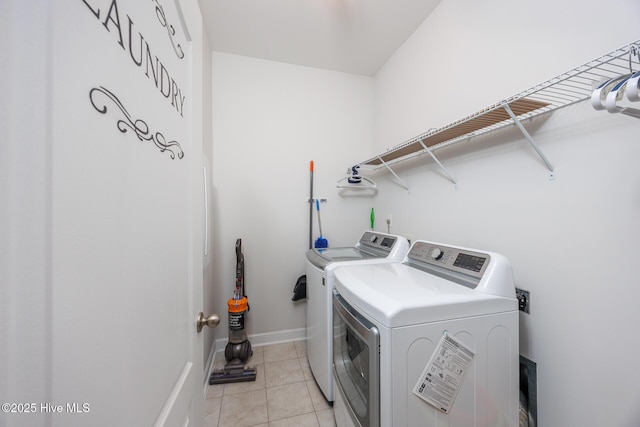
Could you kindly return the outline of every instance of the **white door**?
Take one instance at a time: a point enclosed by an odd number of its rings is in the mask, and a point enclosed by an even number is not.
[[[44,181],[22,187],[10,179],[10,203],[15,203],[10,220],[28,228],[29,219],[15,217],[29,213],[46,222],[38,242],[45,254],[34,253],[34,265],[42,271],[43,285],[29,284],[43,296],[34,307],[20,307],[10,317],[8,364],[15,363],[17,370],[29,369],[25,360],[42,376],[31,383],[31,395],[23,377],[10,378],[1,401],[19,399],[31,405],[35,414],[3,413],[1,425],[103,426],[202,425],[203,382],[202,337],[196,333],[196,317],[202,306],[202,168],[199,49],[198,38],[202,33],[196,0],[185,0],[181,6],[173,0],[59,0],[12,2],[5,11],[13,12],[17,26],[34,25],[30,30],[16,29],[9,43],[25,45],[12,51],[17,63],[28,57],[46,69],[35,72],[46,81],[30,80],[34,70],[25,70],[25,78],[13,69],[11,103],[28,114],[28,103],[49,108],[36,108],[33,125],[43,128],[40,140],[11,141],[11,146],[24,150],[27,156],[8,156],[22,168],[42,167],[34,173]],[[23,199],[33,189],[41,193],[44,213],[33,211]],[[42,344],[25,343],[24,329],[38,329]],[[28,255],[23,254],[9,279],[30,268]],[[24,314],[36,308],[35,325],[19,324]],[[14,283],[17,304],[29,300]],[[28,354],[33,346],[43,351],[45,356]],[[21,132],[15,129],[11,136],[20,138]],[[11,381],[19,394],[12,395]],[[35,144],[30,150],[20,144]],[[45,91],[37,94],[32,85]]]

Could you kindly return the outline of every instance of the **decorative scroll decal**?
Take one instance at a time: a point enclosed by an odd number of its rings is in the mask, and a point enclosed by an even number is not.
[[[167,29],[168,36],[170,40],[175,53],[179,59],[184,59],[184,54],[181,45],[176,43],[173,37],[175,36],[176,32],[173,26],[168,23],[165,13],[163,8],[158,1],[159,0],[154,0],[156,4],[156,14],[161,25]]]
[[[104,102],[96,104],[93,96],[97,93],[102,93],[117,106],[124,115],[124,119],[118,120],[117,127],[122,133],[126,133],[130,130],[134,131],[140,141],[151,141],[163,152],[168,151],[173,160],[177,154],[178,159],[184,158],[184,153],[181,148],[179,143],[175,141],[167,141],[164,135],[161,132],[151,133],[149,127],[146,122],[140,119],[133,120],[131,115],[120,101],[114,94],[104,87],[92,88],[89,94],[90,100],[94,108],[102,114],[107,114],[107,107]]]

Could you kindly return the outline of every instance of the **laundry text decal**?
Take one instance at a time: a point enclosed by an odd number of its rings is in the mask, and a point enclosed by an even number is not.
[[[112,0],[108,9],[102,9],[94,5],[95,0],[82,0],[94,16],[108,32],[115,34],[116,41],[124,51],[128,53],[134,65],[140,68],[160,93],[167,99],[180,116],[184,117],[184,109],[186,96],[163,62],[153,53],[149,44],[140,31],[135,31],[135,23],[127,13],[125,23],[121,19],[121,13],[119,12],[117,0]],[[163,17],[164,23],[169,33],[173,48],[179,58],[185,57],[179,44],[176,48],[173,36],[175,32],[173,26],[169,25],[164,17],[164,10],[156,9],[156,14]]]

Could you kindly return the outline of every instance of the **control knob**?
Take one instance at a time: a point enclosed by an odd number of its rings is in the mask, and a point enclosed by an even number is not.
[[[431,251],[430,255],[432,259],[437,260],[441,259],[443,257],[444,253],[440,248],[435,248]]]

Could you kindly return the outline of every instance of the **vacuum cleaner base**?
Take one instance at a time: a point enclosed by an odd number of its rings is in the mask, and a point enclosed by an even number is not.
[[[225,366],[223,370],[213,371],[209,380],[209,385],[226,383],[256,381],[256,369],[249,367],[245,368],[244,363],[251,357],[253,353],[250,342],[247,340],[241,343],[235,344],[228,342],[225,348],[225,358],[228,362]]]
[[[223,370],[213,371],[209,380],[209,385],[217,384],[221,384],[237,382],[241,382],[256,381],[256,369],[249,367],[245,368],[243,362],[239,359],[234,359],[226,364]]]
[[[225,358],[229,363],[234,359],[239,359],[243,362],[245,362],[252,356],[253,352],[251,344],[248,340],[242,341],[244,342],[234,344],[230,342],[228,342],[225,348]]]

